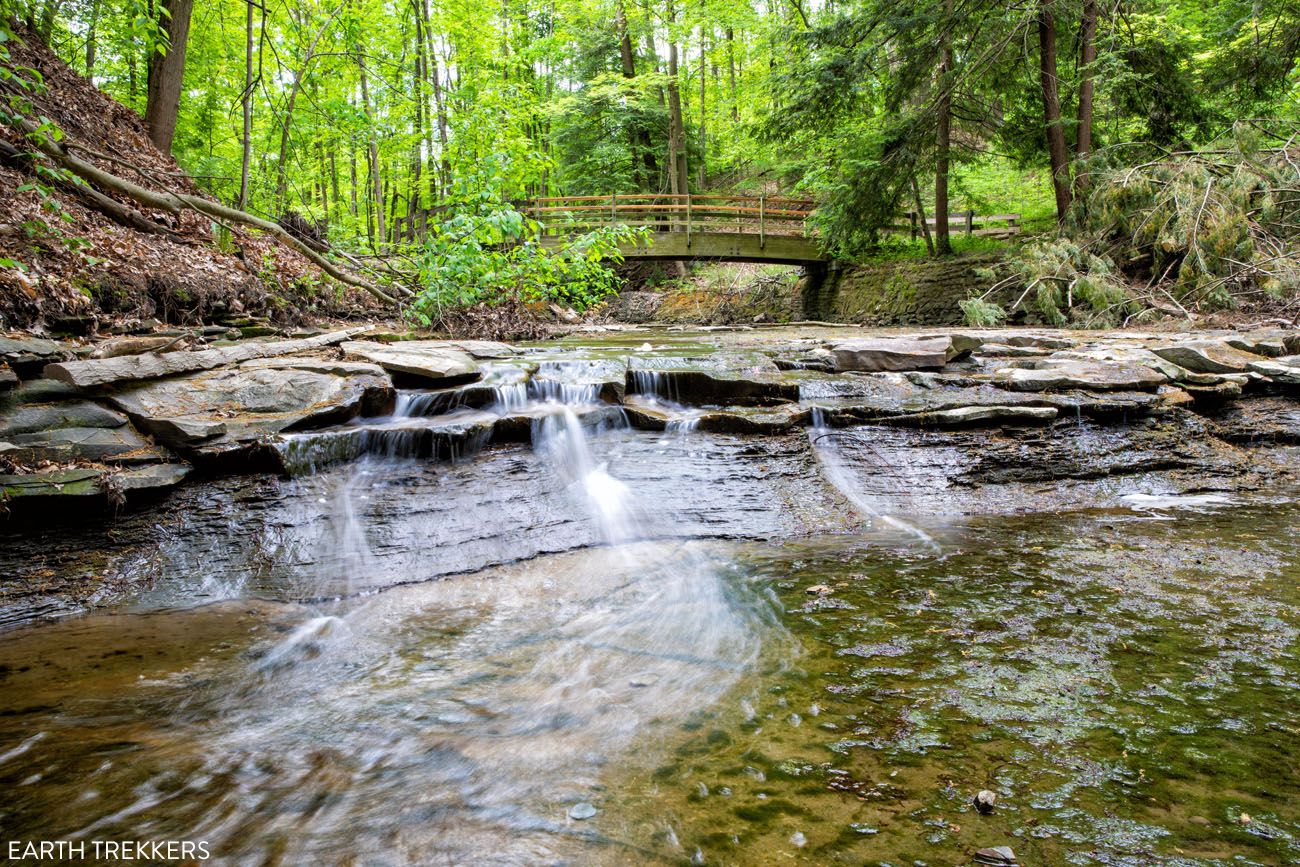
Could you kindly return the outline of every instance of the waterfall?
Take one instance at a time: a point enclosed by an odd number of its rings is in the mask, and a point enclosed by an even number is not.
[[[885,513],[862,491],[860,483],[848,465],[839,444],[839,434],[826,425],[824,409],[815,405],[812,409],[809,438],[823,475],[859,513],[868,518],[907,533],[937,551],[939,546],[932,536],[909,522]]]
[[[635,539],[635,523],[632,518],[630,492],[625,483],[610,474],[606,463],[597,463],[592,455],[586,430],[571,406],[561,404],[559,411],[546,416],[541,422],[535,438],[535,448],[549,467],[568,488],[579,493],[590,516],[600,529],[603,540],[610,545]]]
[[[632,387],[630,391],[647,397],[677,402],[678,398],[673,379],[665,375],[664,371],[649,369],[631,369]]]

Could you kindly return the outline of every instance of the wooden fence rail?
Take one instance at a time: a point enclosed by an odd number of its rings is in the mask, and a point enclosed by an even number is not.
[[[733,233],[759,236],[760,247],[768,236],[809,236],[808,220],[817,206],[813,200],[782,197],[699,194],[625,194],[542,197],[510,204],[541,224],[543,235],[557,237],[614,225],[649,228],[656,232],[713,233]],[[977,215],[974,211],[962,211],[949,219],[949,229],[971,235],[1006,236],[1019,233],[1021,214]],[[426,235],[428,221],[443,209],[435,208],[418,211],[413,217],[398,218],[393,227],[394,237],[410,240]],[[909,222],[888,227],[889,231],[910,233],[913,239],[920,236],[920,222],[915,212],[906,214]],[[931,217],[925,221],[932,229],[937,223]]]
[[[1019,234],[1021,214],[1006,214],[978,215],[972,209],[950,216],[948,223],[950,231],[960,231],[967,235],[986,236],[1006,236]],[[910,232],[912,239],[919,238],[921,231],[917,213],[913,211],[906,214],[909,224],[896,224],[889,227],[892,232]],[[938,225],[934,217],[930,217],[925,220],[927,226],[932,230]]]
[[[761,245],[768,235],[799,236],[806,234],[806,222],[817,206],[812,200],[779,197],[700,194],[613,194],[605,196],[540,197],[526,204],[521,210],[542,224],[544,235],[562,235],[614,225],[650,228],[656,232],[682,232],[688,235],[699,232],[751,234],[758,235]]]

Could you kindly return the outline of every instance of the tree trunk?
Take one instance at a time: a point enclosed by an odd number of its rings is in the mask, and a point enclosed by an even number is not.
[[[930,256],[935,256],[935,247],[928,224],[918,183],[914,175],[910,178],[910,184],[913,196],[913,201],[922,234],[927,251]]]
[[[154,51],[149,60],[147,101],[145,120],[151,139],[157,148],[165,154],[170,154],[178,118],[179,102],[183,84],[185,61],[193,0],[164,0],[164,7],[170,14],[163,24],[168,36],[169,46],[165,53]]]
[[[1064,221],[1071,204],[1071,196],[1069,170],[1069,156],[1062,124],[1062,115],[1058,89],[1057,60],[1057,37],[1055,20],[1052,8],[1054,0],[1043,0],[1039,8],[1038,22],[1040,49],[1040,75],[1049,158],[1056,203],[1058,222]]]
[[[728,48],[729,86],[731,109],[731,117],[734,123],[739,120],[735,52],[734,28],[729,27],[725,30]]]
[[[951,142],[951,75],[953,64],[950,30],[953,4],[951,0],[944,0],[944,14],[942,23],[940,67],[938,73],[939,96],[936,105],[936,124],[935,215],[934,255],[952,254],[949,227],[949,201],[948,188]]]
[[[1075,198],[1083,197],[1089,188],[1090,178],[1084,165],[1089,157],[1092,149],[1092,135],[1094,100],[1094,65],[1097,57],[1096,34],[1099,13],[1097,0],[1085,0],[1080,29],[1080,46],[1081,80],[1078,99],[1076,151],[1076,172],[1074,186]]]
[[[667,94],[669,113],[669,135],[668,147],[670,192],[675,195],[685,195],[688,188],[687,160],[685,150],[685,136],[682,106],[679,84],[678,46],[671,34],[668,49]],[[668,11],[668,22],[671,29],[675,19],[675,14],[670,0]]]
[[[336,152],[337,144],[335,140],[331,138],[328,154],[332,200],[334,201],[337,212],[341,200],[340,193],[339,175],[337,165]]]
[[[243,129],[240,191],[237,206],[241,211],[247,207],[249,192],[249,179],[251,158],[252,102],[254,87],[253,77],[254,19],[254,5],[252,0],[246,0],[245,55],[245,74],[242,98]],[[283,152],[279,161],[283,162]]]
[[[85,77],[93,82],[93,78],[97,51],[97,27],[100,10],[100,0],[91,0],[90,12],[87,33],[85,57]]]
[[[430,125],[426,123],[428,111],[428,102],[425,95],[425,87],[427,76],[427,48],[424,32],[424,27],[417,0],[412,0],[415,22],[415,43],[413,78],[413,86],[416,97],[415,104],[414,133],[412,148],[412,175],[408,210],[409,226],[413,226],[416,212],[419,206],[421,194],[420,188],[423,166],[421,154],[421,143],[426,142],[431,144]],[[430,146],[428,158],[432,159],[432,151]]]
[[[353,218],[357,218],[359,213],[358,198],[358,173],[356,153],[354,144],[350,143],[349,147],[350,163],[350,212]]]
[[[428,0],[421,0],[421,16],[424,23],[424,32],[428,45],[426,61],[429,80],[432,90],[437,121],[439,148],[439,171],[436,175],[430,171],[429,184],[431,200],[436,201],[438,196],[437,183],[445,191],[450,184],[451,172],[449,149],[449,127],[448,116],[439,68],[437,53],[430,21]],[[430,159],[433,159],[432,142],[430,138]]]
[[[377,226],[372,228],[369,213],[367,219],[369,240],[373,251],[378,252],[378,246],[386,237],[382,182],[380,171],[377,134],[375,128],[374,115],[370,100],[365,54],[358,47],[357,55],[360,72],[360,84],[363,106],[363,112],[367,120],[368,130],[368,155],[371,185],[371,193],[374,205],[373,211]]]
[[[627,23],[625,7],[622,0],[616,0],[615,11],[615,30],[618,35],[621,69],[624,79],[630,81],[636,77],[635,58]],[[649,179],[645,176],[639,152],[642,148],[641,136],[645,131],[634,117],[630,124],[629,139],[634,180],[637,187],[643,189],[647,187]]]
[[[706,147],[707,143],[705,114],[706,108],[706,63],[707,43],[704,28],[701,26],[700,45],[700,94],[698,142],[699,156],[699,163],[697,169],[697,183],[700,190],[706,189]]]
[[[330,199],[328,189],[328,172],[323,141],[318,137],[315,142],[319,176],[320,201],[325,225],[328,226],[330,222]]]
[[[275,195],[277,208],[285,208],[287,203],[287,182],[286,175],[289,158],[290,136],[298,94],[308,69],[316,56],[316,47],[336,16],[343,9],[343,4],[339,4],[330,14],[314,35],[301,64],[294,72],[290,91],[286,101],[281,127],[281,137],[277,167],[276,191]]]

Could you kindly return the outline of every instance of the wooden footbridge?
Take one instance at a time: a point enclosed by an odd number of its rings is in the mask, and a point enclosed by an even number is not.
[[[822,269],[831,261],[809,232],[808,219],[817,205],[814,201],[789,198],[700,194],[665,195],[649,194],[618,194],[601,196],[542,197],[520,208],[543,226],[543,243],[560,244],[565,237],[605,226],[621,225],[651,229],[651,243],[626,244],[619,250],[627,260],[707,260],[787,264]]]

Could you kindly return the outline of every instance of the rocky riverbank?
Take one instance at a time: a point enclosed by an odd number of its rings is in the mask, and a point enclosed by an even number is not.
[[[1169,335],[1018,330],[882,333],[853,328],[806,327],[690,332],[603,330],[545,344],[519,346],[483,341],[365,339],[362,328],[284,338],[252,338],[181,349],[144,341],[73,344],[34,338],[0,339],[0,490],[10,519],[70,508],[118,509],[153,499],[189,479],[255,472],[293,474],[371,453],[460,460],[492,444],[528,443],[547,411],[546,397],[574,408],[581,423],[776,436],[809,426],[858,429],[854,440],[873,451],[922,444],[944,459],[932,472],[951,490],[998,479],[1097,479],[1156,469],[1187,474],[1186,486],[1259,484],[1290,477],[1292,465],[1260,447],[1300,445],[1300,332],[1276,330]]]

